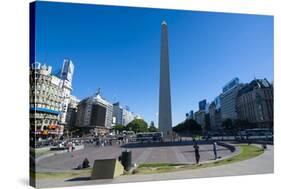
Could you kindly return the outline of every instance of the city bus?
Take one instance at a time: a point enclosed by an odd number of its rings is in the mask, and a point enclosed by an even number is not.
[[[136,136],[136,141],[139,142],[158,142],[162,141],[163,137],[163,136],[162,132],[147,132],[143,133],[137,133]]]
[[[239,135],[241,139],[272,139],[273,137],[273,131],[271,129],[263,128],[257,128],[253,129],[247,129],[243,131],[241,131],[237,134]]]
[[[122,131],[123,135],[130,136],[135,135],[135,132],[133,131],[123,131],[123,133]]]

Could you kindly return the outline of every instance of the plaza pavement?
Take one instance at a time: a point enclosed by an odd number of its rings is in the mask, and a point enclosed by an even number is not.
[[[167,180],[181,179],[200,178],[209,177],[230,176],[245,175],[273,173],[274,169],[274,153],[273,146],[268,145],[268,149],[261,155],[257,157],[251,159],[238,162],[215,167],[211,167],[199,169],[189,170],[174,172],[157,174],[141,175],[135,175],[121,176],[114,179],[96,180],[88,180],[85,178],[80,178],[68,180],[38,180],[37,187],[49,187],[72,186],[82,185],[105,184],[135,182],[154,181]]]
[[[81,164],[86,157],[89,161],[91,166],[96,159],[103,159],[118,158],[125,149],[117,145],[115,146],[96,147],[95,145],[86,145],[84,149],[76,151],[69,153],[60,154],[50,157],[45,158],[37,162],[36,167],[36,172],[58,172],[67,171],[71,170]],[[152,147],[130,148],[132,152],[132,163],[140,164],[141,163],[153,163],[157,162],[162,163],[194,163],[195,159],[194,150],[192,145],[185,145],[183,146],[172,146]],[[200,145],[200,162],[204,162],[213,160],[214,156],[213,149],[213,145]],[[217,149],[218,156],[224,157],[228,157],[234,154],[229,151],[231,150],[221,146],[218,146]]]

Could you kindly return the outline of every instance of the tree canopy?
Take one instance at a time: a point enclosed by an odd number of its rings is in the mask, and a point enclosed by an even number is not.
[[[150,125],[148,129],[149,132],[158,132],[158,128],[156,128],[154,122],[152,121],[151,120]]]
[[[190,119],[186,119],[185,121],[181,123],[174,127],[173,128],[174,131],[178,133],[183,132],[188,132],[193,135],[202,134],[202,126],[195,121],[196,120]]]
[[[234,128],[233,121],[232,120],[228,118],[229,119],[227,119],[223,121],[221,127],[222,125],[222,128],[226,131],[232,131]]]
[[[148,124],[142,119],[135,119],[129,123],[126,127],[126,130],[130,131],[134,131],[135,133],[144,132],[148,132]]]
[[[135,133],[144,132],[157,132],[158,130],[159,129],[155,127],[153,122],[152,121],[149,128],[148,125],[143,119],[136,119],[132,121],[126,126],[120,125],[113,126],[113,130],[118,131],[120,133],[124,131],[134,131]]]
[[[150,126],[148,129],[149,132],[158,132],[159,131],[158,128],[157,128],[154,126]]]
[[[237,129],[238,130],[242,130],[249,129],[253,127],[253,124],[251,123],[247,120],[244,120],[238,119],[234,121],[234,124]]]
[[[205,123],[205,129],[208,131],[212,130],[211,129],[210,118],[210,114],[208,113],[209,114],[205,114],[205,121],[206,125]]]
[[[113,125],[113,130],[120,132],[124,131],[125,129],[126,131],[126,127],[122,125],[115,125],[114,127]]]

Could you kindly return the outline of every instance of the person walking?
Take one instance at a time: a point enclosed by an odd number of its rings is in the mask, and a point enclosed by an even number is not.
[[[194,146],[195,154],[196,164],[199,164],[200,156],[199,151],[199,147],[196,143]]]
[[[217,157],[217,143],[215,142],[213,144],[213,148],[214,156],[215,156],[214,158],[216,161]]]

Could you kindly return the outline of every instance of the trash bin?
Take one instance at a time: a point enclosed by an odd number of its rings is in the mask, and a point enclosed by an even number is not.
[[[121,164],[125,167],[123,168],[127,171],[129,171],[132,165],[132,152],[128,150],[124,151],[122,153],[121,160]]]

